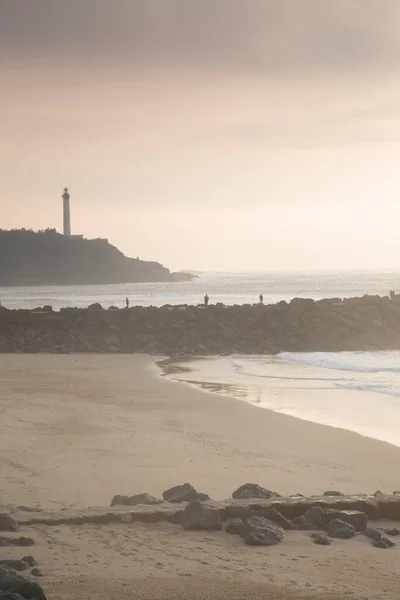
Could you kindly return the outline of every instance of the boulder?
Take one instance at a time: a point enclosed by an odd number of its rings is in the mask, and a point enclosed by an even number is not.
[[[323,493],[323,496],[338,497],[342,497],[345,495],[341,492],[332,490],[333,491],[327,491]]]
[[[344,539],[348,539],[355,536],[355,528],[351,525],[339,519],[335,518],[330,521],[327,526],[326,530],[331,537]]]
[[[22,557],[22,561],[28,564],[28,566],[34,567],[37,564],[33,556],[30,555]]]
[[[162,503],[163,501],[146,493],[141,493],[143,494],[138,494],[130,497],[129,500],[129,504],[130,506],[143,505],[158,505]]]
[[[251,545],[256,545],[267,546],[279,544],[284,539],[285,533],[284,529],[280,525],[260,516],[252,516],[245,520],[242,527],[241,536],[246,544]]]
[[[400,497],[396,495],[383,495],[377,497],[377,501],[379,509],[380,518],[395,521],[400,521]]]
[[[328,536],[321,534],[317,534],[313,536],[312,536],[314,543],[318,545],[329,545],[333,542],[332,541]]]
[[[90,305],[89,304],[88,309],[90,311],[102,311],[103,309],[102,305],[99,303],[94,303]]]
[[[225,530],[227,533],[232,534],[241,534],[243,526],[243,522],[241,518],[237,518],[233,519],[226,525]]]
[[[187,502],[192,502],[197,500],[203,502],[210,499],[208,495],[202,493],[198,493],[192,485],[188,483],[184,483],[186,484],[176,486],[164,491],[163,495],[163,499],[168,502],[174,503]]]
[[[399,536],[400,534],[400,529],[398,528],[387,528],[382,530],[384,534],[391,536]]]
[[[381,530],[375,528],[369,527],[364,531],[364,535],[370,539],[374,541],[380,540],[383,536]]]
[[[28,600],[46,600],[46,596],[41,586],[34,582],[29,581],[14,570],[4,566],[0,565],[0,595],[5,593],[18,595],[22,598]]]
[[[299,530],[323,530],[327,526],[328,520],[325,511],[320,507],[316,506],[309,509],[301,516],[293,520],[292,523],[293,528]]]
[[[286,530],[290,530],[294,529],[292,523],[286,518],[276,509],[270,506],[262,506],[250,505],[250,514],[245,516],[262,516],[272,521],[277,523],[282,526]]]
[[[129,504],[130,497],[129,496],[121,495],[118,495],[114,496],[110,505],[111,507],[116,506],[128,506]]]
[[[7,513],[5,512],[0,512],[0,531],[18,531],[19,527],[19,524],[17,520]]]
[[[373,546],[378,548],[387,549],[392,548],[395,544],[393,541],[385,537],[382,537],[382,538],[378,540],[374,540],[372,544]]]
[[[45,574],[43,570],[39,568],[36,567],[31,570],[31,575],[35,576],[36,577],[41,577],[45,576]]]
[[[343,510],[327,509],[325,513],[327,517],[328,521],[330,521],[335,518],[339,519],[353,526],[356,532],[363,532],[367,529],[368,525],[368,518],[366,513],[360,511],[352,510]]]
[[[273,497],[279,497],[276,493],[261,487],[256,484],[248,483],[241,486],[236,490],[232,494],[232,498],[236,499],[240,499],[261,498],[269,499]]]
[[[3,538],[1,539],[6,539],[9,543],[9,545],[12,545],[22,547],[26,547],[33,546],[35,543],[33,539],[29,537],[25,537],[21,536],[23,537],[13,538]]]
[[[4,560],[0,560],[0,565],[11,568],[12,569],[16,571],[22,571],[27,569],[29,565],[24,560],[12,559],[2,559]]]
[[[218,508],[206,505],[202,502],[196,500],[188,504],[183,511],[182,523],[184,530],[206,530],[210,531],[215,530],[222,530],[223,526],[221,515]]]

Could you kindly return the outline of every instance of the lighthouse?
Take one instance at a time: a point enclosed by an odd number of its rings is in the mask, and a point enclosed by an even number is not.
[[[70,195],[67,187],[65,187],[62,197],[63,199],[63,230],[64,236],[70,237],[71,235],[70,209]]]

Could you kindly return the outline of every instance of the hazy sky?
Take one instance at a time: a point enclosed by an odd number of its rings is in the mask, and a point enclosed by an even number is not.
[[[0,0],[0,137],[1,227],[62,228],[62,189],[67,184],[71,190],[72,230],[88,237],[106,237],[128,255],[157,260],[174,269],[225,270],[313,269],[355,267],[400,267],[400,0]]]

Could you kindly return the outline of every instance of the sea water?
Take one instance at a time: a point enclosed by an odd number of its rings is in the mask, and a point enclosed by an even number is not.
[[[259,407],[317,423],[345,429],[400,446],[400,352],[391,352],[285,353],[275,356],[236,356],[194,360],[190,365],[193,371],[174,374],[175,378],[188,382],[210,392],[227,395],[253,404]]]
[[[338,272],[310,272],[218,273],[204,273],[191,282],[167,283],[142,283],[97,285],[63,286],[0,287],[0,302],[7,308],[22,308],[29,309],[45,305],[52,305],[55,310],[68,306],[86,307],[93,303],[101,303],[106,309],[112,305],[120,307],[125,306],[125,297],[129,298],[131,304],[161,306],[167,304],[197,304],[202,302],[205,294],[209,295],[211,304],[219,302],[230,305],[258,302],[259,294],[264,294],[264,303],[273,303],[283,300],[288,301],[296,296],[317,299],[328,297],[352,297],[367,294],[387,295],[390,288],[400,292],[400,270],[362,271],[349,271]]]

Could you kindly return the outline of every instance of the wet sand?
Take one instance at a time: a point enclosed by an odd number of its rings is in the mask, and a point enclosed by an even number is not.
[[[2,483],[1,504],[6,507],[22,505],[58,509],[67,506],[109,505],[113,495],[146,492],[159,496],[167,487],[187,481],[216,499],[226,498],[240,485],[249,480],[284,494],[315,494],[331,488],[350,493],[400,489],[400,448],[345,431],[310,423],[257,408],[243,402],[208,394],[160,376],[151,357],[92,355],[2,355],[0,366],[0,473]],[[42,582],[50,598],[148,598],[239,598],[249,594],[253,597],[290,598],[301,592],[320,598],[341,597],[395,599],[399,573],[397,547],[389,551],[375,549],[363,538],[336,542],[328,548],[317,547],[303,532],[291,532],[281,546],[255,549],[242,546],[241,539],[224,534],[184,533],[177,525],[119,525],[112,526],[35,528],[38,544],[29,551],[37,556],[48,576]],[[0,553],[19,557],[20,549],[3,548]]]

